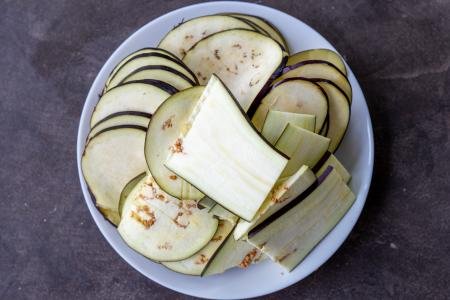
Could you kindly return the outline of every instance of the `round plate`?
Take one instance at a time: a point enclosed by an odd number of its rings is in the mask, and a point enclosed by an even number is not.
[[[335,50],[331,44],[317,32],[301,21],[280,11],[260,5],[240,2],[212,2],[189,6],[171,12],[156,19],[144,26],[127,39],[110,57],[97,76],[88,94],[80,120],[77,147],[77,158],[80,182],[87,205],[99,229],[118,254],[137,270],[155,282],[182,293],[204,298],[244,298],[260,296],[277,291],[295,283],[306,277],[327,261],[346,239],[356,222],[362,210],[370,185],[373,167],[373,154],[374,148],[372,127],[370,117],[363,93],[351,69],[347,65],[350,82],[353,88],[353,99],[350,125],[337,156],[353,176],[350,185],[357,198],[350,210],[338,224],[314,249],[297,268],[290,273],[268,260],[244,270],[236,268],[229,270],[223,274],[203,278],[179,274],[169,270],[158,264],[152,262],[134,251],[125,244],[114,227],[102,217],[94,205],[81,172],[81,158],[89,128],[89,119],[109,73],[120,60],[132,52],[144,47],[155,46],[165,34],[181,21],[204,15],[228,12],[249,13],[260,16],[270,21],[282,32],[290,47],[291,53],[313,48],[327,48]]]

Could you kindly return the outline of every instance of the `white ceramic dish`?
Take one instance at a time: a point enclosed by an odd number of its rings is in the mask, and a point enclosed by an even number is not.
[[[161,38],[180,21],[203,15],[225,12],[235,12],[248,13],[260,16],[270,21],[282,32],[290,46],[291,53],[313,48],[327,48],[335,50],[327,40],[307,25],[295,18],[272,8],[254,4],[239,2],[211,2],[184,7],[157,18],[144,26],[132,35],[115,51],[102,68],[91,87],[84,106],[80,121],[77,144],[77,157],[80,182],[87,205],[97,225],[104,236],[118,254],[137,270],[155,282],[182,293],[205,298],[246,298],[264,295],[287,287],[303,279],[327,261],[346,239],[356,222],[362,210],[370,185],[373,167],[373,153],[374,147],[371,120],[362,90],[348,65],[349,80],[353,88],[353,99],[351,119],[349,128],[337,155],[353,176],[350,185],[357,198],[354,204],[342,220],[293,272],[288,273],[274,263],[267,261],[246,269],[232,269],[223,274],[202,278],[175,273],[141,256],[126,245],[112,225],[104,219],[94,206],[82,175],[80,162],[89,128],[89,119],[108,75],[115,65],[128,54],[143,47],[156,46]]]

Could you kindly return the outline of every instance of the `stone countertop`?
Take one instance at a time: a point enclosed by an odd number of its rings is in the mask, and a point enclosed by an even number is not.
[[[78,179],[75,147],[78,123],[85,97],[99,69],[120,43],[138,28],[162,14],[197,1],[27,1],[2,0],[0,8],[0,191],[2,196],[0,214],[0,299],[115,299],[134,298],[179,299],[189,298],[158,285],[141,275],[120,258],[108,244],[95,225],[84,202]],[[363,213],[351,235],[335,255],[317,271],[300,283],[266,297],[270,299],[329,298],[419,298],[443,299],[450,295],[450,173],[450,69],[450,1],[310,1],[256,1],[289,13],[311,25],[329,39],[344,56],[359,80],[366,95],[374,127],[376,147],[374,176],[370,193]]]

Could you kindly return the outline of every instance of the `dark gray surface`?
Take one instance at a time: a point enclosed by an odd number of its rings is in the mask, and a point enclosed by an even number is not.
[[[0,212],[0,299],[60,299],[187,298],[150,281],[126,264],[111,248],[95,226],[82,197],[76,168],[75,149],[78,122],[86,94],[98,71],[109,56],[124,39],[144,24],[160,15],[196,1],[11,1],[0,0],[0,186],[2,208]],[[375,170],[371,191],[362,216],[350,237],[339,251],[323,266],[309,278],[268,298],[304,298],[444,298],[450,296],[450,203],[449,169],[450,91],[450,1],[309,1],[257,1],[285,11],[308,23],[329,39],[346,58],[359,80],[366,95],[373,121],[376,140]]]

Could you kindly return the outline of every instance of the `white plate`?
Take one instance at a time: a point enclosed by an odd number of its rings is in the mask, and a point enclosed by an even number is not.
[[[331,44],[312,28],[295,18],[272,8],[254,4],[239,2],[214,2],[194,5],[175,10],[152,21],[130,36],[110,57],[97,76],[88,94],[81,117],[78,134],[77,151],[78,168],[81,185],[86,202],[93,217],[102,234],[121,257],[137,270],[155,282],[182,293],[204,298],[243,298],[260,296],[282,289],[299,281],[309,275],[327,261],[346,239],[361,213],[370,185],[373,167],[373,135],[370,117],[363,93],[354,75],[348,66],[349,79],[353,89],[353,99],[351,119],[349,128],[337,155],[353,176],[350,185],[357,197],[354,204],[342,220],[293,272],[288,273],[269,260],[246,269],[232,269],[223,274],[202,278],[179,274],[166,269],[162,266],[154,263],[135,252],[126,245],[112,225],[106,221],[94,206],[81,172],[81,158],[89,128],[89,119],[109,73],[122,58],[134,51],[144,47],[156,46],[161,38],[180,21],[203,15],[226,12],[235,12],[248,13],[260,16],[272,22],[284,35],[291,49],[291,53],[313,48],[327,48],[335,50]]]

